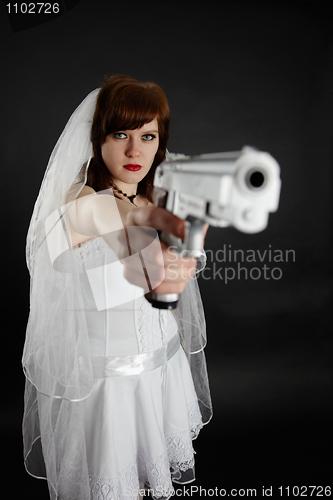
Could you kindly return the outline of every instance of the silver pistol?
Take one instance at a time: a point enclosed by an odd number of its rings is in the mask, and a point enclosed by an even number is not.
[[[266,228],[270,211],[275,212],[278,208],[281,185],[279,165],[269,153],[260,151],[247,146],[237,152],[214,153],[195,156],[175,155],[169,154],[169,158],[157,167],[154,180],[154,204],[167,210],[185,220],[185,241],[163,232],[160,236],[161,240],[184,257],[198,257],[202,252],[202,230],[205,222],[215,227],[223,227],[232,226],[243,233],[258,233]],[[179,298],[177,294],[159,295],[152,293],[152,306],[164,309],[175,309]]]

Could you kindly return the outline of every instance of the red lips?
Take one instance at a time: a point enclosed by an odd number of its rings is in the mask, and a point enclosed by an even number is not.
[[[124,168],[131,171],[139,171],[142,167],[141,165],[135,164],[126,164],[128,165],[124,165]]]

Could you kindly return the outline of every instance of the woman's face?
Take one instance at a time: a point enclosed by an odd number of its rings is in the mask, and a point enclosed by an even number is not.
[[[114,182],[119,188],[123,184],[137,185],[148,173],[154,160],[159,144],[158,123],[156,118],[154,120],[135,130],[123,130],[108,135],[105,142],[101,147],[102,158],[107,168],[111,174]]]

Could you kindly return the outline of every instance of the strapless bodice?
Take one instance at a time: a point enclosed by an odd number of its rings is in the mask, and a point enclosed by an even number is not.
[[[123,276],[123,266],[114,252],[102,237],[97,237],[72,250],[74,257],[81,270],[80,279],[92,356],[115,356],[144,353],[156,350],[177,333],[177,323],[171,311],[160,310],[153,308],[143,295],[143,289],[129,283]]]

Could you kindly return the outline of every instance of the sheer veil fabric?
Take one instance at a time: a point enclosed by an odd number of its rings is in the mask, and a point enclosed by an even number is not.
[[[90,500],[90,489],[84,426],[84,402],[94,391],[94,381],[87,324],[80,280],[80,270],[74,256],[66,220],[66,212],[78,196],[86,181],[86,174],[92,154],[90,135],[92,120],[99,88],[87,96],[71,116],[51,155],[33,212],[27,238],[26,257],[31,279],[30,290],[30,310],[22,361],[26,382],[23,427],[24,457],[26,469],[33,476],[47,479],[51,500]],[[197,279],[193,278],[182,295],[175,313],[182,345],[189,361],[203,422],[207,423],[211,419],[212,411],[205,359],[203,350],[206,344],[206,333],[204,315]],[[67,204],[67,197],[72,186],[76,186],[73,201]],[[205,252],[198,261],[198,271],[205,266]]]

